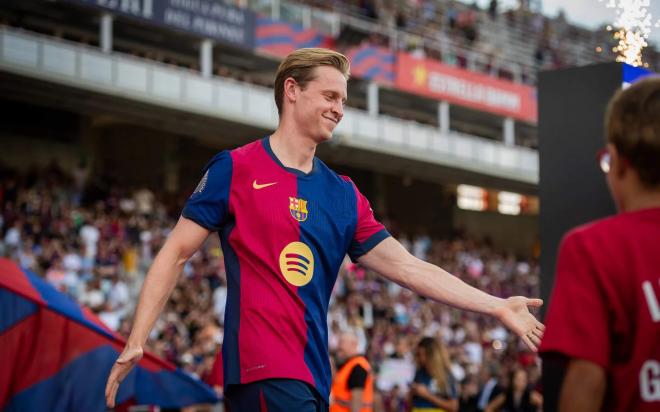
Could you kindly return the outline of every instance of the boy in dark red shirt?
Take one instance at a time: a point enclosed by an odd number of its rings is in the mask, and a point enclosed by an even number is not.
[[[545,357],[559,354],[568,359],[559,401],[559,411],[660,411],[660,83],[660,76],[644,80],[616,94],[610,102],[606,117],[607,146],[598,157],[614,200],[621,213],[580,227],[570,232],[562,241],[557,266],[556,281],[546,321],[547,329],[540,348]],[[547,382],[552,386],[561,384],[558,377],[556,382]]]

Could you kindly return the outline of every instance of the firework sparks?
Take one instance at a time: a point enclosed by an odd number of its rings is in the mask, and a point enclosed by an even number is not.
[[[613,25],[619,29],[614,30],[611,26],[607,27],[608,31],[614,31],[613,36],[618,43],[612,50],[617,53],[616,61],[623,62],[636,66],[647,66],[642,60],[642,50],[648,45],[646,41],[649,37],[653,26],[660,27],[660,19],[653,24],[651,12],[649,12],[650,0],[607,0],[606,8],[617,8],[617,17]]]

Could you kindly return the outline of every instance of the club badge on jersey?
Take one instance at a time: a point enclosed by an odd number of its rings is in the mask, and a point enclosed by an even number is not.
[[[294,219],[300,222],[304,222],[308,217],[307,202],[306,200],[293,197],[289,197],[290,202],[289,206],[291,215]]]

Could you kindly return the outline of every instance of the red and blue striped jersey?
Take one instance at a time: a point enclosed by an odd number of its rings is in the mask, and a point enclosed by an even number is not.
[[[312,171],[308,173],[285,167],[273,153],[267,137],[231,151],[224,151],[216,155],[205,168],[203,178],[185,205],[183,216],[210,230],[219,232],[226,266],[228,289],[223,350],[225,386],[273,378],[285,378],[302,380],[314,386],[322,396],[329,397],[331,376],[328,353],[327,314],[330,296],[341,264],[346,253],[355,260],[389,236],[383,225],[376,220],[367,200],[349,178],[337,175],[318,158],[314,158]]]

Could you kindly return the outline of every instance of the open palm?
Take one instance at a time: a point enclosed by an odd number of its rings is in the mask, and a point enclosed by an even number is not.
[[[529,311],[529,307],[540,307],[544,302],[540,299],[531,299],[520,296],[514,296],[502,301],[502,305],[495,310],[494,315],[506,326],[520,337],[530,349],[536,352],[543,336],[545,326],[534,317]]]

